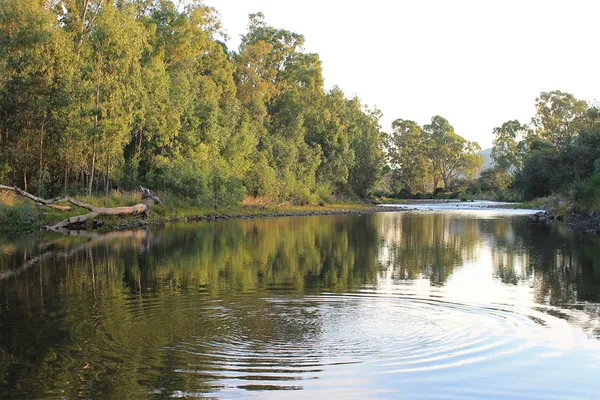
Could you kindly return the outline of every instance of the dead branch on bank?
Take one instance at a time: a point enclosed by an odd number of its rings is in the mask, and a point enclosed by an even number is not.
[[[97,207],[87,203],[79,201],[71,197],[67,196],[50,199],[43,199],[33,195],[17,187],[11,186],[0,185],[0,190],[4,190],[13,191],[21,196],[29,199],[40,205],[46,206],[63,211],[69,211],[72,207],[59,205],[55,203],[67,202],[75,206],[86,209],[91,212],[85,214],[68,218],[61,221],[53,225],[45,226],[45,229],[56,232],[60,232],[75,226],[79,226],[89,220],[101,215],[125,215],[148,214],[151,203],[162,204],[162,201],[150,190],[146,188],[140,187],[143,199],[152,200],[142,204],[126,207],[113,207],[111,208]]]

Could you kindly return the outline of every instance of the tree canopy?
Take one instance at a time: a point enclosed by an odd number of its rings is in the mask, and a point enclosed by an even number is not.
[[[495,177],[501,180],[503,186],[511,186],[522,194],[522,198],[529,199],[545,196],[555,193],[563,194],[574,200],[584,209],[600,208],[598,200],[600,176],[600,107],[577,99],[571,94],[558,91],[542,92],[535,102],[537,112],[528,125],[515,120],[509,121],[494,129],[495,140],[492,155],[497,170],[510,174],[509,185],[506,184],[506,178],[500,175]]]
[[[434,116],[429,124],[421,127],[413,121],[398,119],[392,123],[393,130],[389,142],[389,158],[392,168],[392,179],[398,189],[411,193],[416,190],[425,191],[430,181],[433,185],[437,189],[439,182],[443,182],[445,190],[455,190],[459,179],[472,179],[483,165],[483,161],[479,153],[481,149],[477,143],[468,141],[461,136],[455,133],[454,129],[444,117]]]
[[[0,181],[40,194],[107,192],[115,188],[133,188],[143,184],[195,199],[201,205],[220,205],[239,201],[247,194],[302,203],[330,195],[367,196],[379,181],[384,163],[384,136],[379,125],[380,113],[361,104],[356,98],[347,98],[339,88],[325,89],[319,55],[303,51],[303,35],[270,26],[261,13],[250,15],[248,29],[237,51],[228,50],[216,10],[196,0],[183,7],[169,0],[45,0],[26,1],[0,0]]]

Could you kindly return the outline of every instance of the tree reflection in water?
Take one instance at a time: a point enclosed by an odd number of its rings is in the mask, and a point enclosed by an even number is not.
[[[235,351],[242,365],[272,367],[274,380],[287,368],[303,368],[310,374],[309,362],[318,348],[323,322],[319,311],[302,302],[305,297],[326,292],[345,294],[376,286],[389,278],[392,283],[426,280],[433,287],[443,288],[464,265],[481,262],[482,254],[491,254],[493,277],[506,287],[520,285],[531,287],[532,302],[560,307],[555,314],[576,321],[590,334],[599,338],[597,306],[600,299],[600,245],[597,238],[573,233],[563,227],[535,226],[523,219],[493,218],[437,213],[398,213],[363,216],[305,217],[229,221],[184,225],[172,225],[160,230],[124,232],[92,237],[46,237],[41,240],[4,241],[0,246],[0,390],[16,397],[91,397],[101,392],[103,397],[134,398],[141,393],[161,397],[183,388],[194,393],[214,392],[217,378],[232,378],[222,369],[227,353]],[[282,358],[295,344],[304,343],[303,361]],[[271,301],[282,296],[298,298],[298,307]],[[176,372],[184,365],[196,374],[192,376]],[[581,311],[575,317],[568,310]]]

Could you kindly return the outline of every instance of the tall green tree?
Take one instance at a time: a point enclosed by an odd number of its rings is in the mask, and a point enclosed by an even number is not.
[[[523,157],[526,151],[526,142],[524,141],[529,131],[528,126],[522,124],[517,120],[512,120],[504,123],[499,127],[494,128],[493,132],[494,136],[492,154],[492,158],[497,166],[501,169],[508,172],[515,173],[521,169]]]
[[[261,13],[251,15],[248,29],[237,52],[228,50],[216,11],[197,0],[182,4],[169,0],[44,0],[18,1],[0,0],[0,181],[44,194],[108,192],[112,188],[134,188],[140,183],[182,194],[202,205],[216,206],[239,201],[246,194],[306,203],[333,194],[367,196],[380,179],[384,161],[380,113],[346,97],[338,87],[325,91],[320,56],[303,51],[304,37],[300,34],[268,25]]]
[[[390,136],[388,147],[388,153],[389,161],[392,167],[392,175],[394,183],[399,189],[412,193],[418,190],[425,191],[427,181],[431,174],[431,161],[428,157],[430,142],[422,129],[416,122],[409,120],[397,119],[392,124],[392,133]]]
[[[536,115],[532,118],[532,122],[535,129],[535,136],[547,141],[560,148],[564,147],[569,144],[578,133],[581,127],[582,120],[588,107],[587,101],[575,99],[574,95],[557,90],[549,92],[542,92],[535,102],[536,111]]]
[[[484,163],[479,153],[481,149],[477,143],[468,141],[459,135],[455,133],[454,129],[445,118],[438,116],[434,116],[429,124],[422,127],[428,137],[430,144],[429,158],[430,158],[434,176],[434,186],[437,186],[437,177],[441,178],[444,183],[444,189],[451,190],[458,177],[473,178]]]

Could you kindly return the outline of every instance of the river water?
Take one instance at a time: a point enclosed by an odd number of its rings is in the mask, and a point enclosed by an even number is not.
[[[563,226],[532,225],[522,211],[434,205],[415,211],[376,214],[237,220],[178,225],[146,231],[119,232],[101,236],[24,238],[0,241],[0,397],[15,399],[265,398],[448,399],[598,399],[600,394],[600,243],[596,236],[574,233]]]

